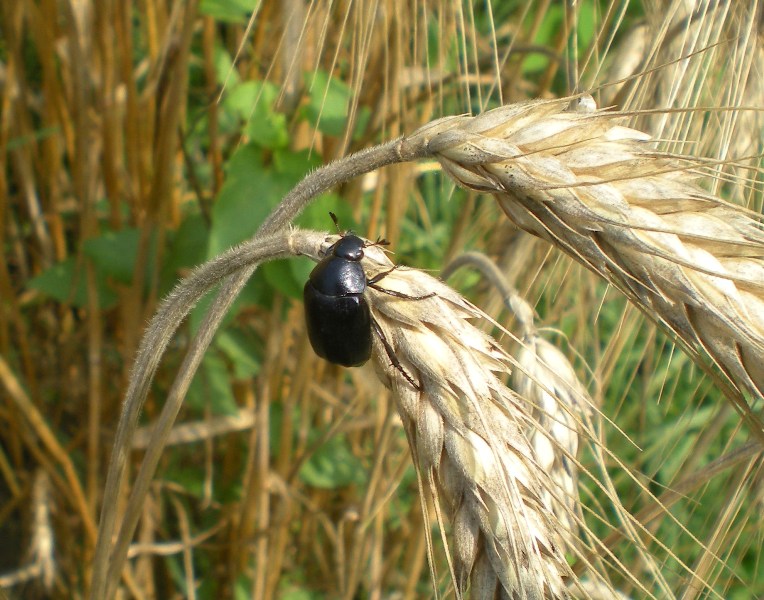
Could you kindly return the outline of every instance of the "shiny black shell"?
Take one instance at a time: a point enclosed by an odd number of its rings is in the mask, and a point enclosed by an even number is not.
[[[367,279],[360,262],[364,255],[364,240],[349,233],[329,248],[326,256],[312,271],[304,287],[304,306],[309,339],[316,354],[330,362],[344,366],[359,366],[367,362],[371,356],[372,344],[371,314],[364,295],[367,285]]]

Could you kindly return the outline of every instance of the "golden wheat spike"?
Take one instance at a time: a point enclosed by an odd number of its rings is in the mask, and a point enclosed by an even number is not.
[[[543,490],[543,501],[558,521],[557,534],[570,549],[578,544],[578,528],[581,521],[576,458],[579,450],[579,429],[586,428],[586,434],[591,435],[586,427],[587,415],[592,413],[593,403],[568,361],[559,349],[539,336],[534,334],[525,337],[516,357],[518,365],[512,372],[513,389],[532,407],[533,421],[531,429],[526,433],[539,466],[549,475],[554,485]]]
[[[548,240],[614,284],[651,317],[664,323],[688,348],[696,359],[705,352],[739,388],[760,397],[764,388],[764,236],[760,222],[749,213],[705,191],[694,184],[696,162],[660,152],[645,133],[621,125],[625,115],[596,109],[590,97],[580,101],[567,99],[529,102],[499,108],[474,117],[450,117],[427,125],[428,149],[459,185],[494,194],[507,216],[523,229]]]
[[[525,433],[534,453],[535,461],[554,483],[554,487],[542,489],[544,504],[557,520],[556,532],[559,540],[570,552],[580,547],[579,526],[583,522],[578,487],[578,465],[577,458],[581,435],[585,440],[596,439],[592,420],[598,410],[571,364],[561,350],[541,336],[535,322],[535,310],[509,282],[496,264],[481,252],[469,251],[455,258],[440,274],[445,281],[456,269],[467,266],[476,269],[495,287],[514,316],[519,332],[517,348],[512,352],[514,360],[511,383],[513,389],[526,403],[531,413],[530,427]]]
[[[545,500],[544,490],[557,485],[538,463],[526,433],[532,426],[531,406],[502,383],[498,376],[509,372],[510,357],[491,339],[468,321],[485,315],[448,286],[421,271],[399,267],[379,282],[386,289],[413,297],[435,294],[423,299],[405,299],[371,289],[367,292],[372,313],[405,374],[391,364],[391,357],[380,338],[376,335],[373,357],[378,376],[393,392],[407,435],[423,491],[432,494],[440,520],[441,508],[453,525],[449,551],[459,597],[470,587],[472,598],[516,597],[527,598],[568,598],[567,579],[573,578],[557,536],[555,518]],[[381,249],[373,246],[365,249],[364,269],[370,278],[393,267]]]

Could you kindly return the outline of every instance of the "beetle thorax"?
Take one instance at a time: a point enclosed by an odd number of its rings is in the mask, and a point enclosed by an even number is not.
[[[337,257],[349,260],[350,261],[360,261],[364,255],[365,242],[357,236],[350,234],[343,237],[330,248],[330,253]]]
[[[360,262],[346,259],[336,255],[330,255],[320,262],[311,273],[309,281],[316,290],[327,296],[336,297],[363,294],[366,288],[367,279]]]

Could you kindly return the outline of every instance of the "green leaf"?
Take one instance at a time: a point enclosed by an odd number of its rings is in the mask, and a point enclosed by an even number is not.
[[[288,146],[289,138],[285,115],[265,108],[262,104],[257,104],[251,117],[248,121],[245,131],[252,141],[264,147],[273,149]]]
[[[316,198],[295,220],[295,224],[301,227],[320,230],[325,230],[331,233],[337,232],[329,215],[329,211],[335,213],[342,231],[356,228],[358,224],[353,220],[352,207],[339,197],[336,193],[328,192]],[[307,173],[321,166],[322,162],[315,152],[311,154],[306,151],[297,152],[275,151],[273,159],[279,173],[297,182],[301,180]]]
[[[251,600],[252,596],[252,582],[244,575],[240,575],[235,582],[234,591],[234,600]]]
[[[279,93],[278,87],[274,83],[258,81],[247,81],[233,86],[223,102],[224,108],[237,115],[246,125],[245,131],[250,140],[265,148],[282,148],[288,146],[289,138],[286,116],[273,108]]]
[[[282,260],[266,263],[261,268],[267,282],[275,289],[287,296],[295,299],[301,298],[304,284],[312,268],[310,261],[297,260],[291,259],[289,260]],[[304,268],[300,269],[294,269],[291,263],[299,263],[308,266],[307,274]]]
[[[290,269],[292,278],[298,283],[298,291],[297,296],[291,296],[294,298],[298,299],[302,302],[304,284],[308,279],[311,272],[317,264],[310,260],[293,259],[286,261]]]
[[[188,214],[173,236],[162,264],[160,290],[161,295],[166,294],[177,281],[181,270],[192,268],[205,260],[206,256],[209,234],[207,225],[203,217],[199,213]]]
[[[273,289],[266,281],[262,270],[258,269],[245,286],[234,302],[230,310],[226,313],[220,326],[220,330],[229,325],[235,318],[239,310],[245,306],[257,306],[268,309],[272,306],[273,294]],[[215,291],[213,290],[202,298],[194,308],[189,316],[190,332],[196,333],[215,296]]]
[[[202,14],[212,17],[219,21],[242,24],[246,23],[249,17],[257,6],[259,0],[201,0],[199,9]]]
[[[335,78],[331,78],[326,72],[318,70],[309,75],[307,83],[309,90],[309,101],[303,110],[303,115],[311,124],[325,134],[339,137],[344,133],[347,121],[349,103],[352,97],[350,89],[347,85]]]
[[[262,82],[252,81],[245,81],[229,87],[222,103],[222,108],[235,114],[241,119],[245,121],[251,116],[254,105],[263,86]]]
[[[207,256],[211,258],[252,236],[257,228],[281,197],[283,188],[274,181],[273,173],[263,167],[262,160],[262,150],[254,144],[247,144],[239,148],[229,161],[226,180],[212,209],[212,221]]]
[[[371,110],[366,106],[359,106],[357,109],[355,127],[353,134],[353,139],[359,139],[367,129],[371,114]]]
[[[579,0],[579,5],[576,34],[575,38],[571,35],[568,40],[568,51],[573,52],[575,41],[579,52],[584,52],[589,46],[597,29],[597,16],[600,10],[592,0]],[[565,19],[565,8],[560,4],[552,4],[548,9],[541,23],[534,41],[535,46],[554,49],[557,43],[556,39],[563,27]],[[542,71],[548,67],[550,59],[549,55],[539,52],[534,52],[528,54],[522,65],[522,72],[526,74]]]
[[[251,237],[259,225],[276,205],[281,201],[282,197],[298,183],[309,170],[319,164],[319,159],[310,157],[307,151],[301,152],[292,152],[284,149],[273,151],[273,163],[267,166],[263,162],[263,150],[253,142],[239,148],[230,160],[226,179],[212,211],[212,226],[208,251],[208,257],[215,256],[234,245]]]
[[[87,240],[84,244],[84,253],[91,258],[103,274],[125,284],[132,283],[141,235],[140,229],[127,228],[119,231],[107,231],[98,237]],[[149,251],[148,264],[153,265],[154,261],[150,257],[156,253],[156,236],[152,235]]]
[[[51,267],[27,282],[27,287],[34,289],[64,304],[69,304],[79,308],[88,306],[87,282],[84,270],[77,263],[75,258],[71,257]],[[99,306],[103,309],[109,309],[116,305],[118,298],[115,292],[109,288],[105,277],[96,274],[96,283]]]
[[[276,171],[291,182],[297,183],[309,172],[321,166],[323,162],[317,152],[306,150],[296,151],[285,149],[280,149],[273,152],[273,164]]]
[[[564,8],[560,5],[553,4],[548,8],[546,13],[538,28],[533,44],[535,46],[549,48],[554,48],[554,41],[555,37],[562,26],[564,18]],[[522,70],[523,74],[538,72],[546,69],[549,63],[550,59],[548,55],[539,51],[528,53],[522,64]]]
[[[597,29],[597,22],[599,11],[592,0],[580,0],[577,27],[577,43],[579,51],[584,51],[591,43]]]
[[[235,309],[241,306],[256,306],[268,309],[272,308],[273,302],[273,290],[266,282],[264,275],[259,269],[250,279],[239,296],[234,304]]]
[[[141,230],[129,228],[118,231],[106,231],[98,237],[86,240],[83,246],[84,255],[91,261],[95,268],[97,290],[100,308],[107,309],[113,307],[119,300],[109,281],[114,281],[127,285],[132,284],[141,234]],[[42,273],[28,282],[29,287],[36,289],[63,303],[68,303],[78,307],[84,307],[88,304],[85,272],[77,263],[76,258],[69,258]],[[156,236],[152,235],[147,260],[150,265],[154,264],[153,257],[156,251]]]
[[[328,213],[333,212],[337,217],[341,231],[353,230],[357,232],[362,230],[354,220],[351,206],[334,193],[328,193],[319,197],[308,206],[294,222],[301,227],[326,231],[330,233],[336,233],[336,229]]]
[[[366,473],[360,460],[352,454],[346,439],[343,435],[336,435],[328,440],[316,450],[300,469],[299,476],[305,483],[314,487],[325,489],[335,489],[353,484],[362,485],[366,482]]]
[[[233,61],[228,51],[217,44],[214,49],[213,58],[213,65],[215,73],[215,80],[219,85],[232,86],[240,83],[240,76],[237,69],[233,68]]]

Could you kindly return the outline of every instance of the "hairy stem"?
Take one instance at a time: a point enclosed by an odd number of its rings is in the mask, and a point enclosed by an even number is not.
[[[131,442],[141,409],[148,393],[150,385],[166,347],[180,324],[200,299],[213,287],[226,278],[239,279],[234,273],[251,273],[258,263],[290,255],[287,234],[283,231],[273,235],[261,236],[234,248],[199,267],[176,287],[161,304],[151,321],[141,342],[131,376],[117,429],[105,487],[102,513],[95,553],[90,597],[94,600],[106,598],[106,571],[109,545],[114,531],[117,516],[116,505]],[[230,296],[231,286],[225,283],[220,295]],[[115,558],[111,571],[122,562]],[[203,327],[197,337],[206,333]]]
[[[222,319],[241,290],[261,262],[287,256],[300,251],[289,247],[288,225],[316,196],[359,175],[390,164],[412,160],[427,155],[427,136],[419,135],[409,139],[400,138],[354,154],[320,168],[306,176],[282,201],[261,226],[251,240],[202,265],[184,281],[163,301],[143,337],[131,375],[116,435],[105,488],[103,506],[94,560],[90,599],[109,598],[114,592],[140,512],[141,506],[166,439],[193,376]],[[151,382],[169,341],[180,323],[204,294],[222,282],[221,290],[207,313],[176,378],[157,427],[157,434],[148,450],[142,466],[109,564],[109,547],[116,523],[116,503],[123,478],[130,445]]]

